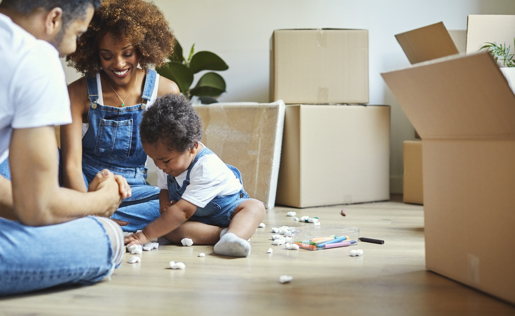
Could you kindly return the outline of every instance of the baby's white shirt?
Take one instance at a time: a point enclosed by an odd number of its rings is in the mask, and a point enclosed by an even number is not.
[[[205,207],[211,200],[217,196],[229,195],[234,194],[240,191],[242,187],[241,182],[220,158],[215,154],[208,154],[203,156],[196,162],[191,171],[190,176],[190,183],[181,197],[200,208]],[[158,188],[168,190],[167,179],[167,174],[158,168]],[[187,170],[176,177],[177,183],[182,187],[187,175]]]

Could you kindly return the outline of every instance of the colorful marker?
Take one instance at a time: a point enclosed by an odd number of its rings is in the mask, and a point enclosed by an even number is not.
[[[336,238],[332,240],[324,242],[318,244],[317,246],[321,247],[322,246],[328,244],[341,242],[347,240],[348,238],[347,236],[343,236],[343,237]]]
[[[356,241],[343,241],[343,242],[328,244],[324,245],[323,248],[324,249],[334,248],[339,247],[344,247],[349,246],[356,243]]]

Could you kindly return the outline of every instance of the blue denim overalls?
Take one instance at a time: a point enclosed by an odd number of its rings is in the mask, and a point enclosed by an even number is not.
[[[244,201],[249,199],[249,197],[242,186],[241,190],[233,195],[221,196],[217,196],[212,200],[203,208],[198,208],[194,214],[189,220],[192,221],[196,221],[211,225],[222,227],[228,227],[237,206]],[[207,148],[203,148],[197,155],[187,170],[186,178],[183,183],[182,187],[179,186],[175,178],[169,175],[167,177],[169,196],[170,201],[179,201],[190,182],[190,174],[193,167],[202,156],[214,153]],[[241,175],[238,169],[230,165],[226,164],[228,167],[242,183]]]
[[[142,147],[139,135],[139,126],[147,103],[151,98],[156,79],[156,72],[148,69],[141,104],[120,108],[103,105],[98,103],[98,93],[96,77],[90,75],[86,75],[86,81],[90,103],[88,117],[89,127],[82,140],[82,166],[87,186],[101,169],[108,169],[114,173],[125,177],[132,190],[132,196],[124,200],[117,211],[113,214],[112,218],[129,222],[128,226],[122,226],[124,231],[133,231],[144,228],[148,224],[159,216],[159,188],[150,185],[146,182],[147,174],[146,160],[147,156]]]

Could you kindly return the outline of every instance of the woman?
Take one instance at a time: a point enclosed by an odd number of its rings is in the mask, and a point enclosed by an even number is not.
[[[88,29],[80,38],[76,52],[67,58],[69,64],[85,75],[68,86],[73,123],[61,127],[62,173],[63,186],[86,193],[88,184],[97,172],[103,169],[107,169],[126,178],[132,190],[132,196],[124,200],[112,218],[120,223],[126,224],[124,231],[133,231],[141,229],[159,216],[159,189],[146,183],[147,173],[146,162],[147,156],[143,150],[139,137],[139,123],[146,108],[152,105],[156,97],[170,93],[176,94],[180,92],[178,86],[173,82],[148,69],[149,65],[161,65],[172,52],[174,37],[163,14],[154,4],[141,0],[127,0],[121,1],[105,0],[96,12]]]

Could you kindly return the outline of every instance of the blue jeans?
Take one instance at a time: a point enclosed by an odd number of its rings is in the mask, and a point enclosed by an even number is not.
[[[113,259],[113,246],[103,226],[96,217],[87,217],[60,224],[38,227],[25,226],[17,222],[0,218],[0,295],[10,295],[53,287],[58,285],[81,284],[91,284],[109,276],[117,266]]]
[[[7,157],[4,161],[0,162],[0,175],[9,180],[11,180],[10,171],[8,160],[8,158]]]

